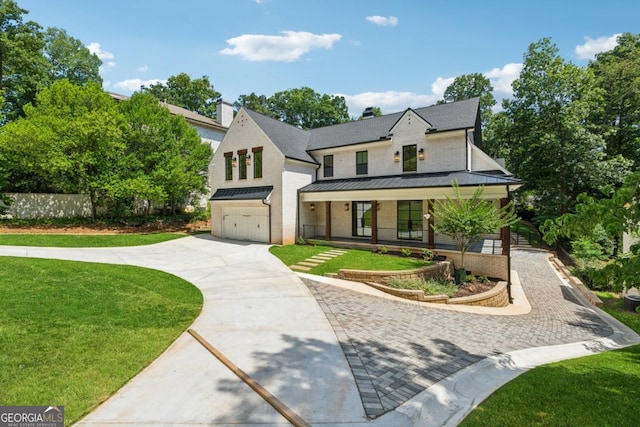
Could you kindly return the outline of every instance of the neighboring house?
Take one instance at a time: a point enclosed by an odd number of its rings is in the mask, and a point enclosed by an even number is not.
[[[453,195],[451,184],[456,179],[465,195],[470,195],[479,186],[484,186],[484,198],[495,200],[497,205],[506,203],[510,192],[523,185],[499,163],[481,150],[479,99],[473,99],[416,109],[305,131],[243,108],[238,112],[213,159],[210,171],[212,225],[212,234],[217,237],[280,244],[293,244],[298,236],[331,240],[357,240],[374,244],[419,245],[433,248],[451,243],[446,236],[435,235],[430,225],[435,219],[429,214],[432,201]],[[508,233],[504,232],[498,237],[508,249]]]
[[[215,120],[175,105],[169,104],[165,102],[160,103],[168,109],[172,114],[183,116],[192,127],[197,131],[201,138],[203,143],[208,143],[215,152],[223,139],[233,119],[233,105],[221,100],[217,105],[217,120]],[[129,96],[124,95],[111,92],[108,92],[111,97],[118,101],[129,99]]]

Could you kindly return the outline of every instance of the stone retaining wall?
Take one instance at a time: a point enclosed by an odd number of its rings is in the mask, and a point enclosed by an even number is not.
[[[573,287],[577,289],[591,304],[598,307],[602,307],[603,301],[585,285],[583,283],[580,279],[572,275],[568,268],[566,267],[560,259],[556,257],[551,255],[550,257],[553,262],[560,271]]]
[[[483,293],[463,297],[451,298],[445,295],[425,295],[423,291],[392,288],[385,285],[373,282],[364,282],[368,285],[389,294],[406,299],[416,301],[449,304],[455,304],[479,306],[490,307],[503,307],[508,306],[509,302],[507,282],[501,281],[495,287],[488,291]]]
[[[336,275],[339,279],[361,282],[386,283],[390,278],[409,279],[448,278],[451,273],[451,267],[449,261],[446,261],[412,270],[392,271],[375,271],[348,269],[341,269]]]

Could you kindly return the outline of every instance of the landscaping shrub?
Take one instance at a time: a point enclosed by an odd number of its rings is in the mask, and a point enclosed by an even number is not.
[[[454,296],[459,290],[457,286],[452,282],[442,279],[412,279],[392,278],[387,282],[387,286],[398,289],[422,290],[427,295],[446,295],[450,297]]]

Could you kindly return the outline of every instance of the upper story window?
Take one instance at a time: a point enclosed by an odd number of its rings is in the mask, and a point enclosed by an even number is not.
[[[263,147],[252,147],[253,157],[253,178],[262,178],[263,160],[262,153],[263,155]]]
[[[232,169],[233,171],[233,153],[231,152],[226,152],[224,153],[225,165],[225,180],[229,181],[232,180],[233,176]]]
[[[356,173],[357,175],[368,174],[368,152],[366,151],[358,151],[360,152],[356,152]]]
[[[323,158],[323,175],[325,178],[328,177],[333,177],[334,173],[334,170],[333,155],[325,155]]]
[[[403,147],[403,172],[413,172],[417,171],[417,145],[407,145]]]
[[[246,179],[247,177],[247,150],[245,149],[243,150],[239,150],[238,153],[239,179]]]

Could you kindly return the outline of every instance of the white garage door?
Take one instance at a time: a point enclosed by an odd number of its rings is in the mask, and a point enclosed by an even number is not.
[[[269,209],[266,205],[265,207],[228,207],[223,209],[223,238],[238,240],[242,240],[269,243]]]

